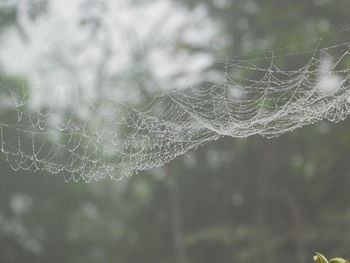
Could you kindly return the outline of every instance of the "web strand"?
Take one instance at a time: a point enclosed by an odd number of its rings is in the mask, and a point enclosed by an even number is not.
[[[112,97],[104,96],[98,97],[89,109],[91,118],[86,119],[80,118],[73,113],[63,115],[62,119],[57,122],[51,121],[58,109],[46,108],[33,109],[28,104],[29,88],[20,94],[9,88],[9,95],[12,99],[13,107],[7,110],[9,114],[16,113],[16,121],[6,122],[6,118],[0,120],[0,150],[13,170],[39,171],[43,170],[55,174],[62,174],[67,182],[83,180],[87,182],[95,181],[105,178],[120,180],[135,173],[164,165],[175,158],[224,136],[240,138],[256,135],[272,138],[301,127],[325,120],[336,122],[344,120],[350,113],[350,70],[347,66],[349,62],[350,43],[343,43],[322,48],[318,41],[316,49],[289,53],[284,49],[257,55],[250,59],[242,57],[226,60],[224,80],[207,87],[188,88],[183,91],[173,91],[156,96],[142,107],[133,107],[126,102],[118,102]],[[293,69],[283,69],[279,62],[283,57],[298,62],[300,57],[304,64]],[[112,110],[106,112],[106,107]]]

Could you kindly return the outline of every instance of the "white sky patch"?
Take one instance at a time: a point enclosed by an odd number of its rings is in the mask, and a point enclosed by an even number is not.
[[[317,84],[317,88],[320,93],[333,94],[337,92],[338,92],[341,87],[342,80],[341,77],[334,73],[333,70],[334,65],[333,61],[329,58],[324,58],[322,59],[321,60],[318,75]]]
[[[40,101],[56,107],[63,107],[81,100],[88,102],[94,99],[99,92],[108,90],[125,89],[125,85],[119,85],[125,76],[129,76],[129,80],[136,80],[130,76],[136,72],[147,71],[158,89],[182,89],[187,87],[185,81],[193,85],[205,79],[204,73],[215,61],[213,54],[229,42],[218,35],[218,24],[208,18],[207,10],[202,6],[190,11],[170,1],[162,0],[143,3],[136,5],[124,0],[116,0],[107,2],[95,1],[93,6],[89,7],[86,0],[75,0],[69,1],[51,0],[49,4],[47,14],[34,21],[28,20],[25,3],[19,2],[20,8],[19,21],[23,26],[30,38],[28,42],[21,38],[15,29],[3,35],[0,44],[0,64],[7,74],[18,74],[22,72],[29,78],[37,92],[37,97],[33,99],[35,105],[39,107]],[[94,21],[100,21],[100,27],[97,33],[92,34],[93,24],[89,23],[82,25],[84,21]],[[190,47],[203,48],[213,51],[208,53],[186,51]],[[137,59],[136,53],[141,53],[141,60]],[[129,88],[134,86],[129,82]]]

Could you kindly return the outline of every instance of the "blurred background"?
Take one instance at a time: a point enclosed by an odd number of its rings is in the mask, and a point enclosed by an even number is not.
[[[244,139],[225,138],[208,144],[187,156],[179,157],[165,167],[150,170],[118,182],[106,180],[93,183],[65,183],[62,177],[45,173],[13,172],[4,158],[0,158],[0,262],[85,262],[151,263],[232,262],[246,263],[257,262],[311,262],[313,253],[319,251],[330,256],[350,257],[350,124],[345,121],[338,124],[322,122],[270,140],[255,136]],[[308,1],[293,0],[176,0],[77,0],[73,1],[45,0],[0,1],[0,115],[2,119],[17,118],[7,106],[8,95],[3,87],[18,88],[25,82],[28,87],[36,87],[30,102],[32,106],[54,105],[57,118],[62,117],[78,97],[82,106],[77,115],[85,117],[84,105],[88,106],[98,94],[106,94],[121,99],[151,97],[157,93],[193,85],[198,86],[220,79],[223,72],[216,61],[232,57],[279,48],[325,36],[349,26],[350,1],[313,0]],[[295,62],[286,59],[286,68]],[[51,92],[44,92],[49,85]]]

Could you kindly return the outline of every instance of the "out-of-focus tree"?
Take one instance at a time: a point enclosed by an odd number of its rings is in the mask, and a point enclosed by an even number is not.
[[[255,137],[235,140],[228,138],[210,144],[187,157],[178,158],[167,166],[129,178],[121,183],[102,182],[90,184],[66,184],[58,177],[11,171],[2,158],[0,166],[0,262],[173,262],[177,263],[204,262],[308,262],[315,250],[348,258],[350,238],[350,198],[349,155],[350,151],[349,126],[346,122],[336,125],[325,122],[270,140]],[[153,61],[150,50],[156,53],[163,49],[154,47],[154,38],[149,38],[149,42],[133,40],[132,52],[127,56],[133,58],[122,73],[107,76],[105,72],[113,45],[108,46],[108,39],[95,37],[103,30],[103,8],[99,17],[97,13],[97,1],[87,1],[81,8],[80,26],[92,41],[99,41],[103,56],[91,71],[94,76],[93,87],[120,85],[120,92],[133,85],[142,90],[142,96],[150,97],[153,93],[152,85],[162,88],[170,84],[180,83],[176,70],[169,70],[169,76],[156,69],[172,65],[180,68],[198,54],[213,57],[235,56],[307,41],[341,29],[348,26],[349,1],[283,1],[269,0],[264,2],[239,0],[233,1],[224,0],[206,1],[187,0],[182,3],[208,17],[202,17],[196,22],[200,28],[211,17],[217,24],[215,36],[217,42],[208,41],[203,45],[205,35],[196,37],[196,27],[192,28],[189,35],[185,35],[187,25],[168,33],[177,40],[169,47],[164,43],[169,54]],[[1,7],[0,18],[3,32],[20,23],[17,6]],[[196,83],[206,85],[206,73],[216,69],[214,64],[207,64],[208,68],[202,68],[194,78],[186,73],[186,66],[179,79],[198,79]],[[25,81],[20,77],[11,77],[2,72],[0,82],[7,87],[19,88]],[[1,118],[17,118],[10,109],[0,107]],[[141,27],[133,16],[130,27]],[[54,60],[59,68],[70,63]],[[217,49],[209,46],[221,44],[220,37],[225,44]],[[284,65],[288,67],[297,62],[285,60]],[[180,65],[182,51],[188,56]],[[151,25],[156,36],[159,32],[156,26]],[[80,72],[81,68],[73,64],[73,70]],[[171,9],[162,12],[167,16],[172,13]],[[72,68],[67,67],[67,74],[72,74]],[[4,97],[5,92],[0,89],[0,95]]]

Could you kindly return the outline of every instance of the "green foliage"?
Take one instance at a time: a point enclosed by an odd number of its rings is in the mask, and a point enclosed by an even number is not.
[[[317,263],[349,263],[348,261],[342,258],[336,257],[338,258],[334,258],[328,261],[327,258],[320,253],[317,252],[315,256],[314,257],[314,262]]]

